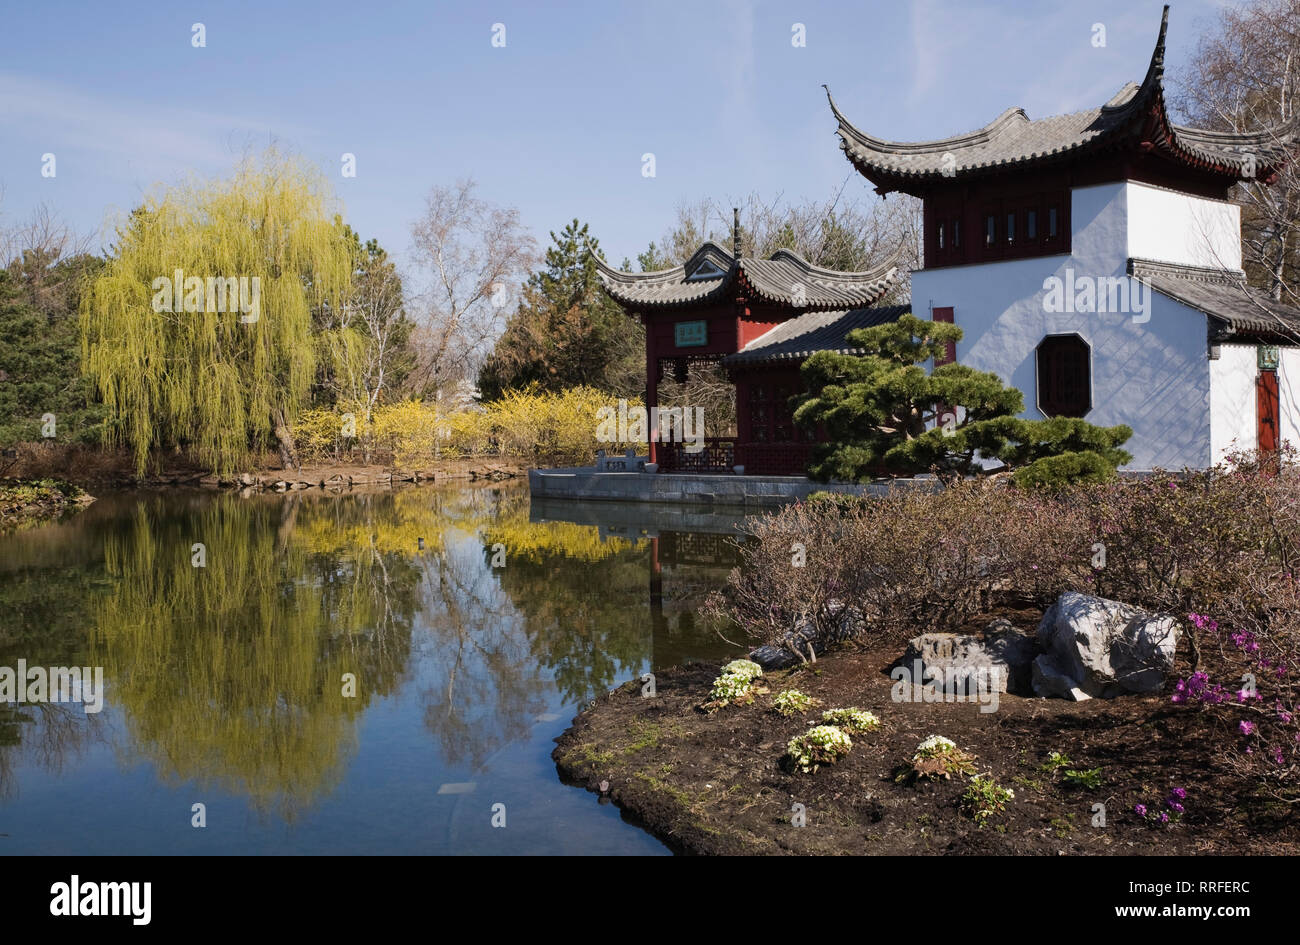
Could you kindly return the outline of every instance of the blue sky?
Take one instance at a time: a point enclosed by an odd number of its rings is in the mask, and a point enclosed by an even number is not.
[[[43,202],[80,230],[102,232],[106,219],[135,205],[158,183],[226,173],[242,153],[275,140],[319,164],[333,180],[349,223],[402,257],[428,188],[473,176],[484,198],[515,207],[540,242],[574,216],[589,222],[613,262],[637,254],[672,222],[677,204],[710,196],[721,202],[752,192],[822,200],[837,191],[851,169],[840,152],[821,84],[827,82],[849,118],[874,135],[907,140],[938,138],[980,126],[1010,105],[1021,105],[1034,118],[1096,106],[1146,70],[1162,7],[1152,0],[1089,0],[1085,2],[732,2],[472,3],[466,2],[94,3],[13,4],[4,13],[0,46],[0,224],[18,223]],[[1216,2],[1180,0],[1171,9],[1169,69],[1173,75],[1185,65],[1201,31],[1212,25]],[[340,176],[343,152],[357,155],[357,177]],[[56,154],[57,178],[41,177],[41,155]],[[191,25],[206,26],[206,48],[191,46]],[[641,155],[655,154],[656,177],[642,177]],[[806,48],[790,43],[795,23],[806,26]],[[505,24],[505,48],[490,44],[495,23]],[[1092,46],[1094,23],[1106,25],[1106,46]],[[853,178],[848,193],[869,194],[865,180]]]

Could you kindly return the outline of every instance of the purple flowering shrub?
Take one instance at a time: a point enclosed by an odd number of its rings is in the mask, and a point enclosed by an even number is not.
[[[1134,805],[1133,811],[1138,818],[1152,825],[1168,826],[1181,820],[1186,811],[1185,804],[1187,797],[1187,790],[1181,787],[1172,787],[1162,805],[1138,803]]]

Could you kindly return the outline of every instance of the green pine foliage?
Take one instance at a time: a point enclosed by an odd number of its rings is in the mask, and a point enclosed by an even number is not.
[[[807,430],[822,426],[831,441],[816,449],[809,472],[817,480],[864,480],[883,475],[912,475],[932,471],[948,476],[977,474],[984,469],[981,459],[1000,461],[1019,485],[1045,487],[1072,482],[1099,482],[1113,477],[1117,466],[1131,459],[1120,447],[1133,433],[1127,426],[1101,428],[1074,417],[1030,420],[1015,416],[1025,408],[1021,391],[1005,386],[997,375],[950,362],[927,372],[923,363],[944,354],[947,344],[961,339],[960,327],[923,320],[907,313],[895,322],[850,332],[849,342],[864,353],[850,356],[821,351],[809,358],[801,369],[806,389],[795,410],[795,420]]]
[[[93,401],[90,386],[82,377],[79,365],[79,333],[77,307],[85,280],[103,264],[89,255],[57,261],[31,251],[0,272],[0,445],[44,441],[42,416],[54,414],[55,443],[89,443],[98,441],[105,410]]]
[[[552,246],[546,251],[545,266],[530,277],[524,288],[523,298],[480,372],[479,385],[484,400],[496,400],[507,390],[534,386],[537,390],[555,392],[582,385],[630,396],[644,390],[644,329],[602,291],[597,275],[596,259],[600,252],[598,240],[589,234],[589,227],[575,219],[558,234],[551,232]]]

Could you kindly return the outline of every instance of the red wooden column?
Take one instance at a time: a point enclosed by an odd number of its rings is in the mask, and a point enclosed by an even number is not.
[[[648,319],[643,318],[646,330],[646,407],[648,421],[652,408],[657,407],[658,361],[655,350],[653,323]],[[649,430],[648,463],[658,463],[657,436],[657,430]]]

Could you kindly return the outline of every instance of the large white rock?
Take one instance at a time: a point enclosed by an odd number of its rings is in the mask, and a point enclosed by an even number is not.
[[[1032,687],[1039,696],[1058,696],[1079,700],[1091,697],[1112,698],[1124,694],[1156,691],[1163,683],[1165,674],[1171,669],[1180,632],[1178,623],[1173,616],[1151,613],[1123,603],[1075,592],[1064,592],[1044,615],[1036,633],[1043,653],[1033,662]]]

